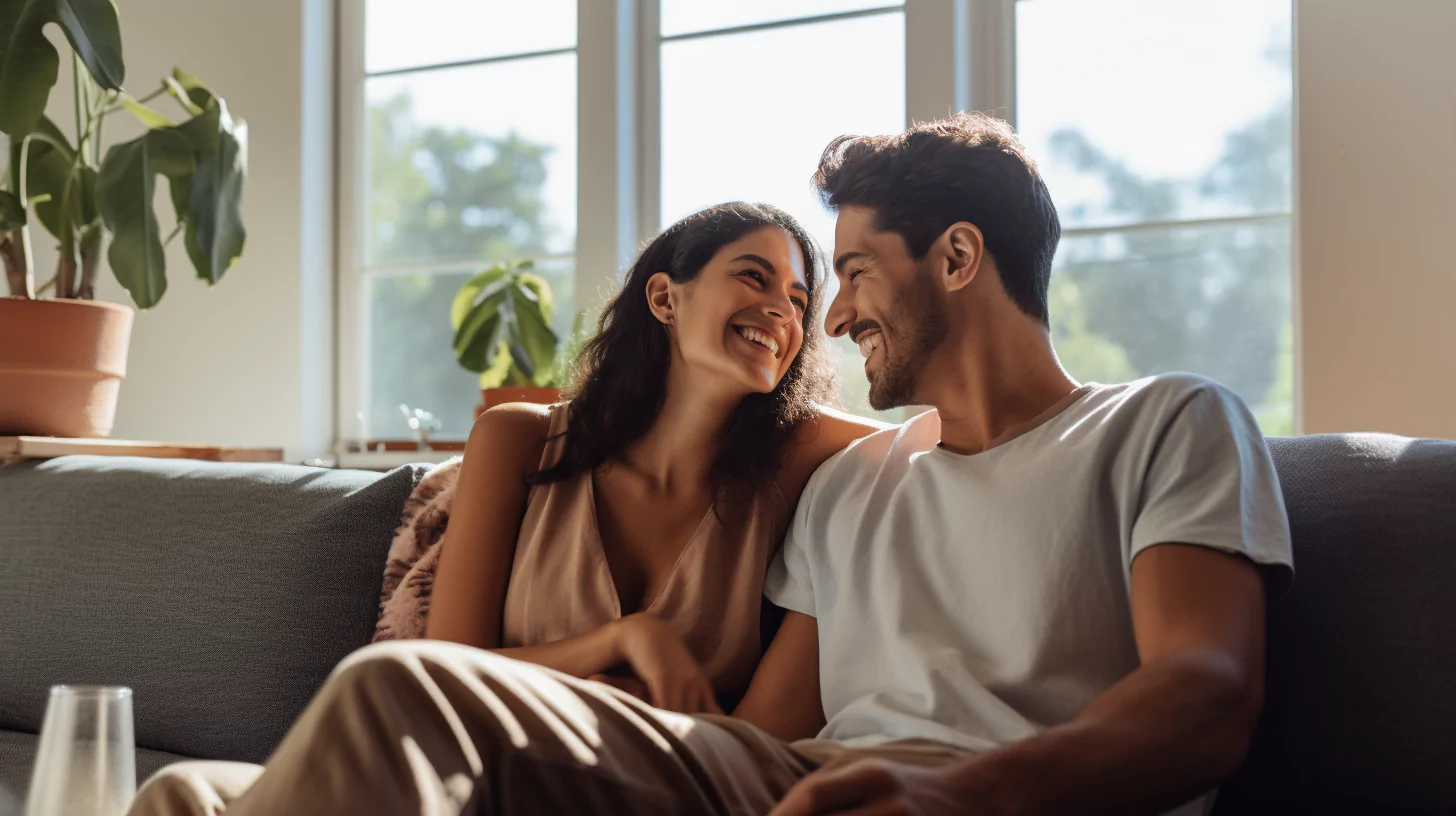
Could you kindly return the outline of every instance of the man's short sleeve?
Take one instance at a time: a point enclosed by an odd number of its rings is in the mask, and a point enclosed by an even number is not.
[[[1290,530],[1275,468],[1256,421],[1242,401],[1224,387],[1211,382],[1200,384],[1179,404],[1152,451],[1138,494],[1127,564],[1146,548],[1167,542],[1200,545],[1246,557],[1258,564],[1277,567],[1276,585],[1286,584],[1292,576],[1293,561]]]
[[[801,496],[796,513],[783,542],[770,565],[765,580],[765,596],[778,607],[816,617],[810,554],[810,550],[814,543],[808,520],[815,490],[815,481],[812,477]]]

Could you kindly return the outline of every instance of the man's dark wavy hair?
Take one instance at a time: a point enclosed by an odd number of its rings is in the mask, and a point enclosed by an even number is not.
[[[845,206],[864,206],[875,212],[877,229],[901,235],[914,259],[922,259],[935,240],[954,223],[966,221],[981,229],[987,254],[994,258],[1004,289],[1022,311],[1048,325],[1048,291],[1052,262],[1060,237],[1059,219],[1049,191],[1009,123],[973,111],[915,125],[902,134],[868,137],[841,136],[828,145],[812,180],[826,206],[836,211]]]
[[[823,333],[817,329],[825,274],[820,254],[812,239],[791,215],[766,204],[730,202],[699,211],[668,227],[646,247],[628,273],[622,289],[602,311],[595,336],[581,349],[566,396],[572,399],[562,456],[554,465],[531,476],[531,484],[554,483],[598,468],[647,433],[664,406],[671,345],[666,329],[650,311],[646,291],[648,281],[656,272],[665,272],[678,284],[694,280],[719,249],[762,227],[780,227],[794,239],[803,255],[808,291],[802,348],[777,386],[767,394],[748,394],[730,416],[709,473],[716,501],[751,496],[775,478],[794,427],[814,413],[816,403],[837,405],[838,382]]]

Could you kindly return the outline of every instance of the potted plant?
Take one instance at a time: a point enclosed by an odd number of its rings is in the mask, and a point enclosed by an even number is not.
[[[214,285],[241,254],[244,241],[241,206],[246,164],[246,127],[204,83],[178,68],[140,100],[123,90],[124,68],[116,8],[110,0],[0,0],[0,130],[8,147],[0,164],[0,250],[10,295],[0,298],[0,435],[106,436],[110,431],[127,356],[133,312],[129,306],[95,302],[95,286],[107,237],[106,262],[139,309],[154,307],[166,290],[164,247],[180,236],[198,276]],[[60,56],[42,31],[50,23],[58,25],[70,45],[73,67],[74,129],[70,137],[44,113],[59,72]],[[59,256],[53,276],[37,288],[31,229],[37,223],[56,239]],[[101,150],[105,120],[125,110],[147,127],[143,136]],[[157,179],[166,179],[177,228],[163,236],[154,208]],[[183,113],[178,122],[147,106],[148,100],[169,95]]]
[[[483,400],[476,413],[506,402],[549,404],[558,401],[581,338],[582,313],[577,315],[569,342],[563,343],[551,327],[555,304],[548,282],[533,273],[530,261],[512,264],[498,264],[470,278],[457,293],[452,304],[451,321],[455,329],[454,348],[458,362],[469,371],[479,373]]]

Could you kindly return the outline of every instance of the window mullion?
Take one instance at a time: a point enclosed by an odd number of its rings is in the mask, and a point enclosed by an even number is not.
[[[578,137],[577,258],[575,276],[578,308],[593,314],[600,305],[596,298],[614,289],[619,268],[629,260],[638,242],[644,174],[640,168],[640,72],[638,55],[643,6],[655,6],[655,0],[578,0]]]
[[[959,16],[956,27],[961,53],[958,65],[964,86],[966,109],[983,111],[1016,125],[1016,0],[956,0],[958,4],[964,4],[964,14]]]

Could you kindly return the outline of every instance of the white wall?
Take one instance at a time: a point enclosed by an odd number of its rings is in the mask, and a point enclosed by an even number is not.
[[[1310,433],[1376,430],[1408,435],[1456,438],[1456,164],[1456,2],[1444,0],[1296,0],[1299,281],[1302,431]]]
[[[119,0],[128,90],[138,97],[150,92],[174,65],[195,74],[226,99],[232,113],[249,124],[249,174],[245,190],[244,217],[248,235],[242,260],[212,289],[195,277],[179,238],[167,249],[168,289],[159,305],[137,316],[113,437],[124,438],[285,447],[290,460],[325,452],[332,437],[332,271],[330,223],[332,151],[328,131],[332,124],[330,3],[325,0]],[[72,129],[70,74],[66,69],[50,102],[50,115],[69,133]],[[49,234],[35,232],[39,282],[48,279],[55,263]],[[141,131],[127,114],[107,118],[107,142],[134,137]],[[100,299],[129,304],[129,296],[107,272],[97,290]],[[172,229],[169,198],[161,186],[158,211],[165,231]],[[168,98],[151,103],[165,114],[181,116]],[[304,62],[305,37],[318,43]]]

